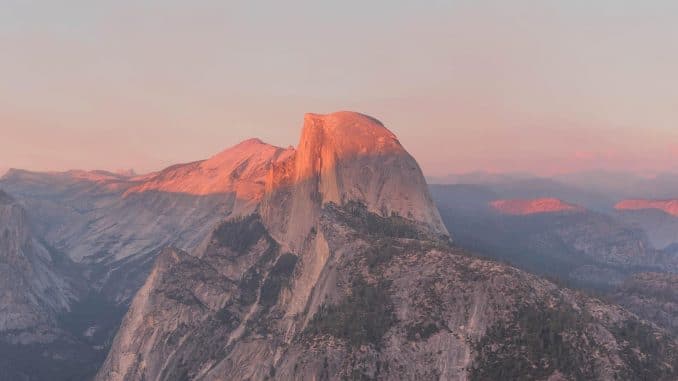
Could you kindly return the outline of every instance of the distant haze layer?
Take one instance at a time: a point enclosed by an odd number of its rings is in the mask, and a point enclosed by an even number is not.
[[[368,2],[349,1],[329,3],[305,1],[260,3],[210,1],[153,3],[71,0],[66,3],[5,1],[0,6],[0,45],[6,59],[0,60],[0,166],[41,170],[134,168],[139,172],[154,171],[170,164],[205,158],[252,136],[282,147],[295,144],[303,113],[355,110],[377,117],[392,129],[429,175],[480,170],[496,172],[523,171],[546,175],[592,169],[641,171],[674,171],[678,162],[678,42],[678,1],[627,2],[578,0],[563,2],[382,1]]]

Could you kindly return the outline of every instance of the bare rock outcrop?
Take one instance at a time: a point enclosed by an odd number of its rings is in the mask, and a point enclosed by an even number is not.
[[[299,144],[295,155],[276,166],[270,171],[267,187],[267,194],[262,206],[262,215],[273,234],[297,250],[318,219],[320,210],[327,202],[342,205],[349,201],[357,201],[363,203],[369,211],[383,216],[398,215],[421,223],[436,234],[444,235],[448,233],[432,200],[424,177],[416,161],[402,146],[395,135],[374,118],[354,112],[338,112],[326,115],[306,114]]]

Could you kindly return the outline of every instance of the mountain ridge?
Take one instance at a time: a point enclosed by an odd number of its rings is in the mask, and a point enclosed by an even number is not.
[[[563,201],[563,200],[555,198],[538,198],[534,199],[509,199],[495,200],[490,203],[491,207],[501,213],[515,215],[527,215],[545,213],[558,213],[569,212],[567,213],[581,212],[585,210],[583,207]]]
[[[627,199],[619,202],[615,205],[615,209],[622,211],[644,210],[651,209],[659,210],[674,217],[678,217],[678,199],[655,200],[647,199]]]

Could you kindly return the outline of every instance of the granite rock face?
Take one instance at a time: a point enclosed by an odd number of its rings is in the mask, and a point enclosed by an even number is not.
[[[377,120],[365,115],[351,112],[338,112],[329,115],[306,114],[299,144],[296,153],[286,161],[274,167],[270,172],[267,184],[267,194],[262,204],[262,215],[273,235],[294,249],[300,249],[305,238],[317,220],[322,206],[330,202],[341,205],[351,200],[363,203],[369,211],[384,216],[397,215],[420,222],[437,234],[448,235],[447,231],[433,202],[423,175],[416,161],[402,146],[394,135]]]

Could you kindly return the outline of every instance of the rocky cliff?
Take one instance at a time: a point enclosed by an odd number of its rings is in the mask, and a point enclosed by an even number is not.
[[[329,202],[341,205],[351,200],[363,203],[369,211],[384,216],[397,215],[421,222],[436,234],[447,235],[447,231],[432,200],[422,173],[416,161],[402,146],[394,135],[377,120],[365,115],[349,112],[338,112],[329,115],[306,114],[299,144],[296,153],[287,160],[274,167],[270,172],[267,185],[267,193],[262,206],[262,215],[272,233],[292,248],[298,250],[318,218],[319,212]]]

